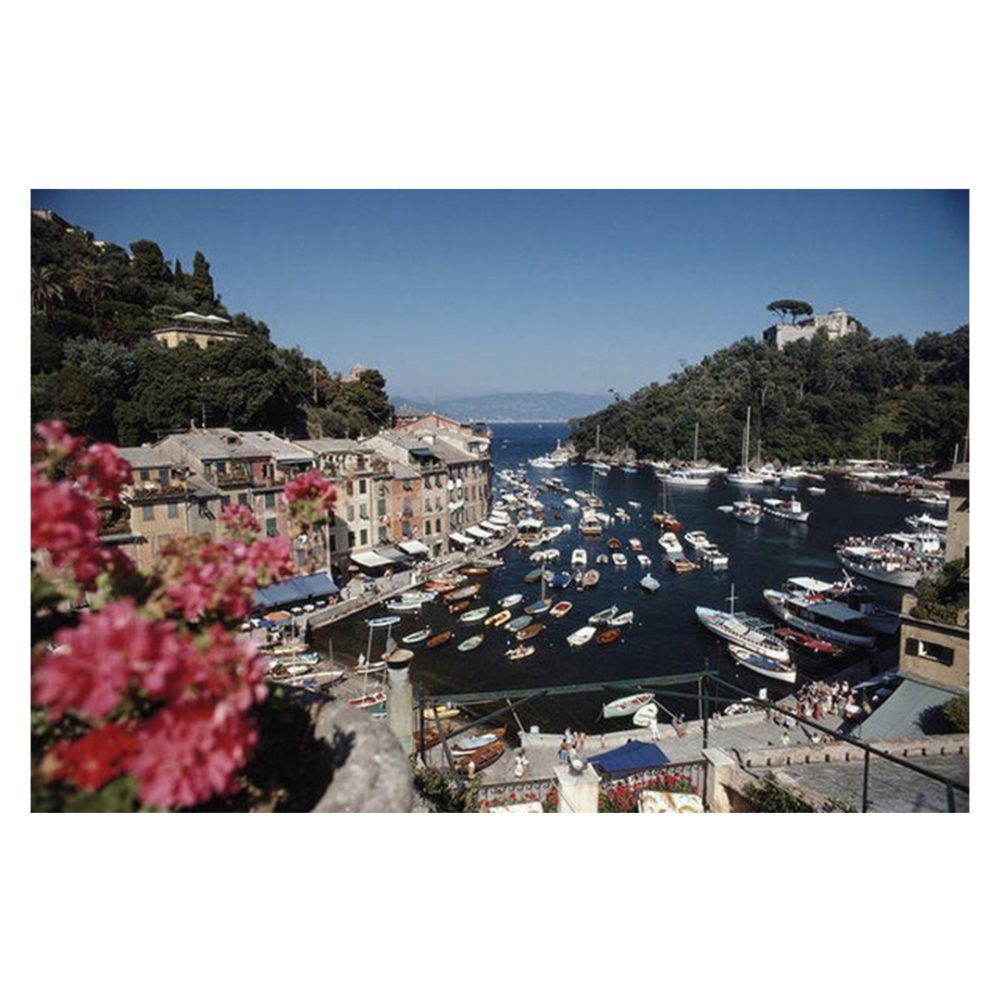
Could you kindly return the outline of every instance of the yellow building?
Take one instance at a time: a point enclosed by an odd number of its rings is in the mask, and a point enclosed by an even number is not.
[[[169,348],[175,348],[182,342],[193,342],[203,349],[213,342],[227,342],[243,339],[246,335],[232,328],[229,320],[212,315],[205,316],[191,312],[185,312],[172,317],[173,323],[169,326],[151,331],[151,337]]]

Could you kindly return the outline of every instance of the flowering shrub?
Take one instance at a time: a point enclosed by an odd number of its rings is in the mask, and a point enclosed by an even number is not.
[[[116,504],[131,471],[112,446],[86,443],[68,433],[61,421],[38,425],[32,472],[33,625],[41,636],[33,652],[32,700],[35,707],[34,785],[46,789],[39,797],[54,808],[64,807],[73,790],[106,795],[115,808],[194,806],[216,796],[233,795],[258,742],[253,709],[266,699],[265,662],[251,641],[235,634],[232,626],[252,608],[255,589],[291,574],[288,539],[256,537],[259,526],[249,509],[239,507],[223,513],[223,537],[181,538],[165,546],[158,569],[142,575],[120,551],[99,544],[99,502]],[[78,614],[73,605],[84,597],[90,610]],[[314,487],[307,483],[299,495],[311,497]]]
[[[679,793],[695,793],[697,789],[689,778],[681,775],[662,772],[658,774],[636,776],[611,782],[602,786],[599,793],[598,812],[637,812],[641,791],[652,790]]]
[[[336,489],[320,470],[312,470],[295,478],[284,486],[284,492],[289,504],[289,514],[296,523],[305,528],[325,522],[336,504]]]

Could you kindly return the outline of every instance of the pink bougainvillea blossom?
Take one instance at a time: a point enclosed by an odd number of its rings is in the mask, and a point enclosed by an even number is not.
[[[76,740],[62,740],[56,743],[49,752],[49,766],[53,777],[68,781],[80,788],[97,791],[110,781],[123,775],[136,751],[137,743],[133,726],[121,723],[110,723],[91,731]]]
[[[221,519],[223,530],[227,537],[250,543],[260,534],[260,523],[248,507],[241,505],[225,507],[221,513]]]
[[[303,525],[311,525],[319,523],[327,519],[329,514],[335,507],[337,492],[332,482],[320,470],[310,470],[285,484],[284,493],[289,502],[289,513],[296,522]]]

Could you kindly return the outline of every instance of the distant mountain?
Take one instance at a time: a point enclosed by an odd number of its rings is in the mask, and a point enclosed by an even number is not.
[[[433,402],[394,396],[391,401],[395,407],[409,406],[423,410],[434,410],[440,414],[462,420],[479,420],[497,423],[512,422],[564,422],[574,417],[582,417],[607,405],[607,399],[604,395],[561,392],[536,392],[516,393],[512,392],[473,396],[440,398]]]

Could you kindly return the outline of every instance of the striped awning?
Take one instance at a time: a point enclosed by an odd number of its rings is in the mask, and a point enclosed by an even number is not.
[[[405,540],[398,543],[398,547],[406,553],[410,555],[423,555],[429,553],[429,549],[422,542],[415,540]]]
[[[461,545],[470,545],[474,544],[474,540],[459,532],[454,532],[449,535],[449,538],[453,541]]]
[[[475,538],[482,539],[489,539],[492,537],[490,533],[485,531],[475,525],[466,527],[467,534]]]

